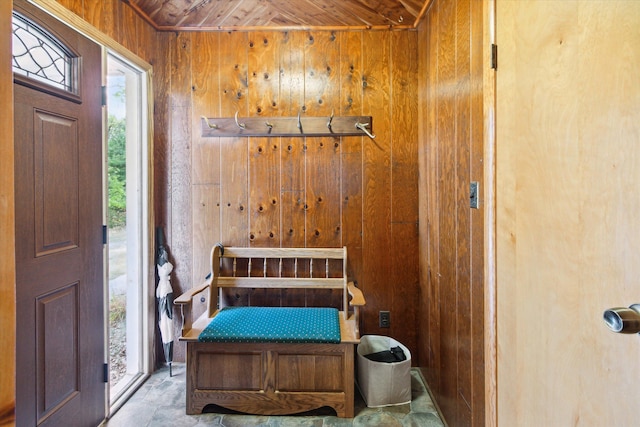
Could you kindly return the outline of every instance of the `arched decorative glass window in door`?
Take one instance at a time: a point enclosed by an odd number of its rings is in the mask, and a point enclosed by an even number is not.
[[[75,78],[77,62],[76,58],[52,35],[33,23],[28,19],[14,11],[12,21],[13,43],[13,55],[12,62],[13,72],[64,91],[77,94],[77,83]]]

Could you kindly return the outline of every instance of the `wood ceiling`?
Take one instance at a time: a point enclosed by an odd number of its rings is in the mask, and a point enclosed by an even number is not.
[[[208,31],[308,29],[408,29],[415,28],[432,0],[122,0],[160,31]]]

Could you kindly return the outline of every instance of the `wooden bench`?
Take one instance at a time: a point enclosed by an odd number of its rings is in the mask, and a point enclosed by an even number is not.
[[[359,307],[366,303],[361,291],[347,279],[347,253],[346,248],[245,248],[216,245],[211,252],[211,276],[201,285],[176,298],[175,303],[182,306],[183,324],[181,340],[187,342],[186,414],[200,414],[206,405],[213,404],[237,411],[254,414],[273,415],[299,413],[327,406],[333,408],[339,417],[354,417],[354,347],[359,341]],[[294,289],[298,296],[312,300],[309,293],[330,290],[340,294],[339,321],[340,343],[204,342],[197,340],[200,334],[220,311],[225,288],[246,288],[244,292],[266,289],[277,292]],[[208,292],[208,309],[196,320],[192,320],[192,299],[202,292]]]

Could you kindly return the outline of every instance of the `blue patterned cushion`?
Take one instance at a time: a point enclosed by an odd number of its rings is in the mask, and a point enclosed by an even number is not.
[[[225,307],[217,314],[199,336],[198,341],[203,342],[225,342],[248,343],[263,342],[286,343],[340,343],[339,311],[334,308],[270,307]]]

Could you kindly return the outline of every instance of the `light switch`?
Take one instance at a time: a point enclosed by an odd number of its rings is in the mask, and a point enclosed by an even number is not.
[[[470,207],[474,209],[478,209],[479,207],[479,183],[476,181],[474,181],[470,183]]]

